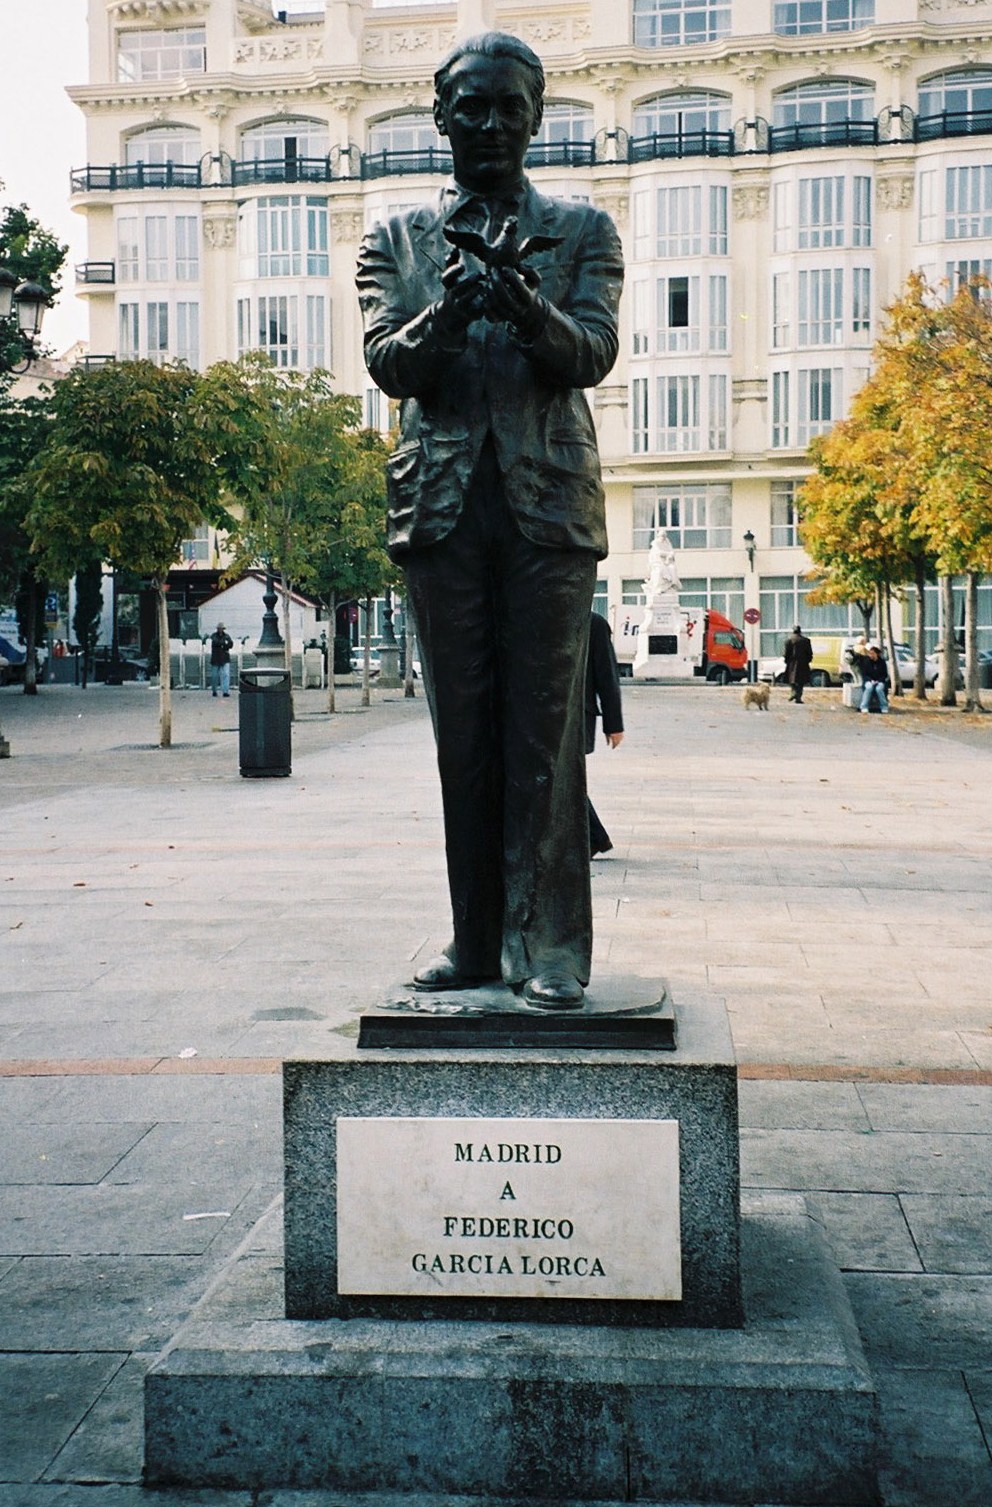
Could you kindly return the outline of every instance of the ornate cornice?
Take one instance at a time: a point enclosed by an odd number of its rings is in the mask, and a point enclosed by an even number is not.
[[[879,173],[876,179],[876,205],[879,210],[902,210],[912,207],[914,192],[914,174],[912,170],[890,170],[887,174]]]
[[[204,0],[108,0],[107,9],[110,14],[120,21],[174,21],[204,16],[208,7]]]
[[[229,248],[235,244],[237,228],[237,218],[236,213],[211,211],[204,214],[202,225],[204,242],[211,248],[220,249]]]
[[[761,178],[753,177],[743,182],[735,182],[732,187],[732,209],[734,221],[763,219],[768,214],[770,191],[766,174]]]

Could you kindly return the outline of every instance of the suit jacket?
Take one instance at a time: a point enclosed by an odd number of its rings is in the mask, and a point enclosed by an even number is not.
[[[594,750],[597,716],[601,713],[604,734],[623,732],[624,728],[622,712],[620,678],[609,625],[601,615],[593,613],[590,618],[590,626],[585,695],[585,733],[587,754]]]
[[[444,293],[440,278],[452,250],[442,231],[453,210],[428,205],[375,226],[361,243],[357,281],[365,324],[365,357],[371,376],[388,395],[402,399],[400,440],[388,463],[388,546],[393,559],[444,538],[457,520],[486,435],[492,435],[507,502],[523,534],[539,545],[593,551],[600,559],[607,553],[604,500],[594,426],[583,391],[598,384],[612,368],[618,351],[617,314],[623,275],[621,245],[611,220],[599,210],[545,198],[526,182],[518,214],[520,241],[537,232],[562,237],[562,243],[528,261],[541,277],[540,293],[550,304],[548,323],[532,343],[525,343],[502,325],[478,320],[455,345],[441,341],[433,309]]]
[[[810,667],[813,656],[812,642],[804,635],[792,634],[786,641],[784,650],[785,676],[787,682],[796,686],[804,686],[810,682]]]

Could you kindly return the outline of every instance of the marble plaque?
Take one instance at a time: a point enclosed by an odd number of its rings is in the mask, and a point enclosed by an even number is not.
[[[337,1221],[338,1293],[357,1295],[674,1300],[681,1299],[679,1128],[676,1120],[405,1118],[338,1118],[337,1123]]]

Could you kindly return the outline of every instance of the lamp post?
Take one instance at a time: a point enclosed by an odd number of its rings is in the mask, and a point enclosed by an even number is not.
[[[49,303],[49,293],[39,284],[30,280],[20,281],[8,266],[0,265],[0,338],[4,347],[0,352],[0,372],[6,371],[18,373],[25,372],[37,357],[35,342],[40,334],[45,310]],[[19,352],[20,356],[10,354],[11,348]]]
[[[748,683],[756,683],[758,676],[758,662],[754,650],[754,641],[755,625],[760,619],[760,612],[753,606],[745,609],[744,616],[748,640],[748,656],[747,677]],[[755,536],[751,529],[747,529],[742,537],[749,564],[749,571],[753,573],[756,548]]]

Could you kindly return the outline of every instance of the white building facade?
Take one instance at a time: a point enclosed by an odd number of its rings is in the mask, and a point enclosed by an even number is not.
[[[503,4],[490,0],[317,0],[274,13],[266,0],[89,0],[90,82],[69,91],[88,119],[88,161],[72,173],[73,204],[89,221],[88,261],[77,269],[77,288],[90,299],[92,357],[182,359],[198,367],[260,347],[281,367],[330,367],[341,390],[363,394],[368,423],[388,429],[392,409],[365,374],[353,271],[362,231],[377,218],[431,198],[451,166],[430,114],[433,69],[456,37],[492,27],[518,34],[543,57],[548,80],[546,117],[527,169],[543,192],[595,202],[615,218],[628,259],[619,362],[592,399],[606,483],[610,556],[601,567],[596,606],[610,617],[622,655],[624,623],[636,618],[653,530],[664,526],[676,551],[685,605],[713,605],[741,624],[746,607],[761,610],[750,652],[776,653],[793,623],[838,637],[861,625],[847,610],[805,605],[807,558],[797,543],[793,502],[809,441],[841,417],[865,374],[883,310],[915,268],[949,285],[992,266],[992,0],[589,0]],[[982,646],[992,647],[992,589],[981,590]]]

